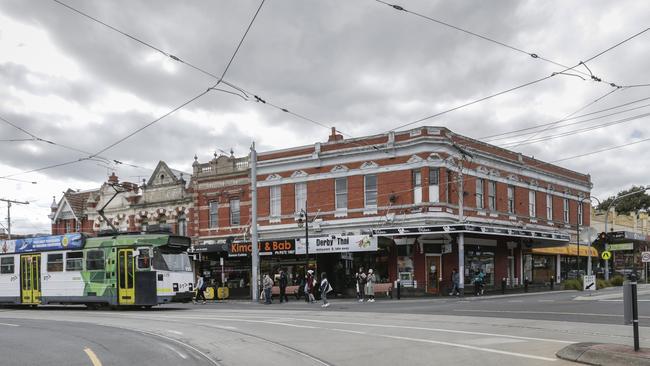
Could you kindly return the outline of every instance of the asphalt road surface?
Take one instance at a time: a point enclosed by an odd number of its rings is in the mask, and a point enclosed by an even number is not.
[[[379,300],[374,303],[358,303],[351,299],[334,300],[328,309],[300,301],[266,306],[249,302],[230,302],[201,305],[166,305],[150,311],[92,311],[79,307],[5,308],[0,311],[0,356],[2,365],[358,365],[546,365],[569,365],[554,356],[558,350],[573,342],[595,342],[632,344],[632,328],[621,324],[622,304],[618,290],[604,290],[587,299],[577,292],[458,299],[454,298]],[[650,323],[650,287],[640,290],[641,347],[650,347],[650,330],[643,323]]]

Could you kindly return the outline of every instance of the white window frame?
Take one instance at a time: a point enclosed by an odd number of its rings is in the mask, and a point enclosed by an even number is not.
[[[484,201],[484,180],[481,178],[477,178],[476,181],[476,205],[477,209],[483,209],[485,208]]]
[[[552,219],[553,221],[553,197],[551,194],[547,194],[546,197],[546,212],[547,220],[551,221]]]
[[[229,202],[230,220],[230,226],[240,226],[241,224],[241,203],[240,198],[236,197],[235,198],[231,198]],[[236,201],[237,211],[233,210],[233,206]],[[236,223],[234,219],[236,213]]]
[[[414,169],[416,170],[412,170],[412,185],[414,195],[413,196],[414,200],[413,202],[414,204],[418,204],[422,202],[422,173],[420,169]]]
[[[429,202],[439,202],[440,200],[440,170],[439,168],[429,168]]]
[[[530,189],[529,194],[529,201],[528,205],[529,211],[529,217],[531,218],[535,218],[536,216],[536,192]]]
[[[335,208],[337,212],[347,211],[348,207],[348,184],[347,177],[343,177],[339,178],[335,178],[334,185],[335,183]]]
[[[578,222],[580,225],[584,225],[583,214],[583,203],[579,201],[577,201],[577,216]]]
[[[377,175],[373,174],[369,175],[364,175],[364,207],[368,208],[372,208],[377,209],[378,200],[377,202],[378,194],[378,182]],[[368,177],[374,177],[374,183],[375,181],[374,187],[368,185]],[[371,202],[374,200],[374,203]]]
[[[178,215],[177,222],[178,231],[177,229],[177,235],[183,236],[187,236],[187,216],[183,213],[182,213]]]
[[[219,218],[218,211],[218,201],[214,200],[216,201],[210,201],[208,205],[209,213],[209,228],[217,228],[219,227],[218,222],[218,216]]]
[[[281,186],[277,185],[270,187],[270,216],[272,220],[280,220],[281,216]]]
[[[569,200],[566,198],[564,198],[563,201],[563,218],[565,223],[569,223],[570,218],[569,213]]]
[[[497,195],[496,191],[497,189],[496,182],[494,181],[488,181],[488,209],[492,211],[496,211]]]
[[[307,195],[307,182],[300,182],[295,184],[295,210],[296,214],[300,213],[302,209],[306,211]]]

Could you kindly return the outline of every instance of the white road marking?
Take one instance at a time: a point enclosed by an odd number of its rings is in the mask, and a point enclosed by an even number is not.
[[[167,330],[167,332],[178,335],[183,335],[183,333],[179,331],[173,330]]]
[[[625,300],[621,299],[607,299],[603,300],[596,300],[599,302],[622,302]],[[646,299],[637,299],[638,302],[650,302],[650,300]]]
[[[614,317],[622,317],[622,315],[614,314],[583,313],[561,312],[553,312],[531,311],[525,311],[503,310],[486,310],[480,309],[482,310],[459,309],[455,309],[452,311],[459,312],[468,312],[491,313],[506,313],[529,314],[536,314],[559,315],[568,315],[591,316]]]
[[[280,325],[284,326],[300,328],[313,329],[317,329],[317,327],[300,325],[290,324],[282,322],[263,321],[259,321],[260,323],[269,324]]]
[[[555,300],[537,300],[540,302],[555,302]]]
[[[524,301],[522,300],[510,300],[506,302],[510,303],[521,303]]]
[[[357,334],[361,334],[362,335],[367,334],[366,332],[358,331],[349,330],[343,329],[331,328],[330,330],[342,332]]]
[[[14,327],[18,327],[21,325],[6,323],[0,323],[0,325]]]
[[[183,359],[187,359],[187,356],[183,353],[177,350],[171,346],[165,343],[163,343],[163,346],[167,348],[177,354],[177,355]]]
[[[373,336],[381,337],[400,340],[433,344],[441,345],[460,348],[467,349],[484,352],[493,353],[525,358],[547,361],[552,362],[556,361],[556,359],[547,357],[533,355],[487,348],[468,345],[455,343],[414,338],[406,337],[385,335],[377,334],[373,334]]]

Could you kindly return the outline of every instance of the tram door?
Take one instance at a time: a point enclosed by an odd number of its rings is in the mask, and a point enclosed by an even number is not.
[[[133,251],[132,249],[120,249],[118,252],[118,299],[120,305],[130,305],[135,304],[135,298],[134,279],[135,271]]]
[[[21,298],[23,304],[36,304],[40,303],[41,289],[40,275],[41,255],[39,254],[35,254],[33,255],[25,255],[21,256]]]

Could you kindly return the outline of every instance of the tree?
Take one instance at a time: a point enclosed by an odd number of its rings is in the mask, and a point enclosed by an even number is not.
[[[631,195],[617,200],[614,207],[615,207],[617,213],[626,214],[632,213],[641,210],[650,210],[650,195],[646,192]],[[642,186],[634,186],[629,189],[619,192],[616,196],[612,196],[603,201],[597,208],[599,210],[606,210],[615,198],[628,194],[632,192],[640,191],[646,189]]]

